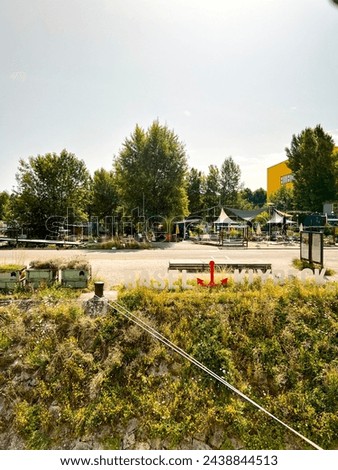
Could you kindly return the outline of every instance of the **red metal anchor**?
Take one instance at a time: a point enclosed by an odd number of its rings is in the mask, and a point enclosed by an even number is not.
[[[214,261],[210,261],[209,263],[210,269],[210,282],[207,284],[206,285],[203,279],[197,278],[197,284],[206,287],[214,287],[218,285],[214,280],[215,267],[215,263]],[[221,280],[220,285],[226,285],[228,280],[228,278],[226,278]]]

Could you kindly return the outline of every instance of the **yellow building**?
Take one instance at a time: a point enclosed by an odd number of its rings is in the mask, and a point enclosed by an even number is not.
[[[287,164],[288,160],[282,162],[267,168],[267,196],[269,199],[269,196],[284,185],[288,187],[292,187],[293,175],[290,169]]]
[[[292,187],[294,177],[291,170],[288,166],[288,160],[286,160],[267,168],[267,197],[269,200],[269,196],[284,185],[288,187]],[[333,152],[333,153],[338,155],[338,146],[335,146]]]

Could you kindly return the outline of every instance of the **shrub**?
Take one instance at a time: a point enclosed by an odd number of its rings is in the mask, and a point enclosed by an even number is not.
[[[221,384],[113,310],[105,316],[91,317],[85,315],[80,304],[70,299],[36,298],[24,307],[17,304],[0,308],[0,391],[5,411],[1,427],[20,437],[26,449],[71,448],[78,439],[90,437],[96,448],[118,447],[130,419],[137,420],[135,439],[168,448],[188,447],[194,437],[216,448],[277,449],[310,448],[304,442]],[[178,346],[282,420],[326,449],[335,448],[337,432],[337,380],[338,286],[334,283],[316,285],[293,280],[281,285],[267,284],[230,285],[225,289],[196,289],[185,291],[156,290],[143,287],[121,291],[119,302]],[[213,444],[212,434],[220,427],[223,434],[223,443]]]
[[[16,264],[2,264],[4,265],[0,265],[0,272],[8,272],[17,271],[21,271],[26,268],[25,267],[24,265]]]
[[[58,270],[59,268],[60,260],[58,259],[52,259],[48,260],[34,260],[29,263],[29,268],[36,269],[45,269]]]

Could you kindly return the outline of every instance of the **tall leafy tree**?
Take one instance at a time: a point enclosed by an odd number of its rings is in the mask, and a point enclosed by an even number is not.
[[[240,195],[242,203],[243,204],[244,204],[246,208],[250,208],[251,207],[252,209],[257,208],[263,207],[266,204],[267,200],[267,191],[262,188],[253,191],[249,188],[245,188],[240,191]]]
[[[126,214],[132,215],[134,209],[139,207],[139,212],[144,213],[146,218],[156,215],[160,215],[164,217],[182,216],[188,214],[188,201],[186,187],[187,159],[185,148],[175,133],[166,126],[162,126],[156,119],[146,131],[137,125],[130,137],[126,139],[121,150],[114,160],[116,179],[121,200]]]
[[[220,199],[221,205],[226,206],[236,206],[238,202],[238,197],[240,188],[240,184],[241,172],[239,165],[235,163],[231,156],[225,159],[221,167],[220,174]]]
[[[220,179],[220,171],[216,165],[209,165],[208,169],[208,173],[206,177],[206,184],[204,200],[205,205],[206,209],[209,209],[216,206],[220,206],[220,196],[221,192]]]
[[[63,150],[59,155],[55,153],[49,153],[35,157],[29,157],[28,162],[21,158],[16,176],[17,186],[10,201],[11,217],[22,225],[30,225],[34,236],[45,236],[48,232],[48,219],[59,217],[66,217],[70,208],[74,217],[82,217],[87,208],[90,194],[90,176],[84,162],[80,160],[73,154]]]
[[[91,210],[91,215],[95,215],[98,216],[99,220],[103,220],[107,216],[112,216],[116,210],[118,205],[118,194],[115,174],[102,168],[95,171],[93,176]]]
[[[4,191],[0,192],[0,221],[4,219],[5,218],[6,208],[9,202],[10,196],[8,192],[7,191]]]
[[[337,195],[337,156],[334,151],[334,142],[331,136],[323,131],[322,126],[318,125],[314,128],[307,128],[298,135],[293,135],[290,148],[286,148],[286,152],[288,159],[288,165],[292,171],[294,176],[294,198],[297,209],[322,212],[324,201],[334,200]]]
[[[187,179],[187,191],[189,202],[189,214],[200,214],[204,207],[204,196],[205,192],[206,180],[205,175],[200,171],[194,168],[191,168],[188,174]]]
[[[244,188],[239,192],[238,199],[238,208],[245,210],[250,210],[254,209],[254,205],[252,202],[253,191],[249,188]]]
[[[262,188],[258,188],[253,192],[252,199],[252,203],[253,203],[255,207],[262,207],[266,204],[267,200],[267,194],[266,190]]]

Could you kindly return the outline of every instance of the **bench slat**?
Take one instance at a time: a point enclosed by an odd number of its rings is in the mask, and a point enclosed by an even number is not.
[[[265,272],[266,270],[271,269],[271,263],[243,263],[219,262],[215,262],[215,270],[226,269],[234,270],[237,269],[251,269],[255,271],[260,270]],[[209,262],[188,262],[170,261],[168,270],[176,270],[181,271],[185,270],[191,272],[204,272],[210,270]]]

